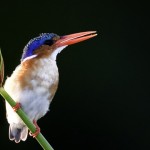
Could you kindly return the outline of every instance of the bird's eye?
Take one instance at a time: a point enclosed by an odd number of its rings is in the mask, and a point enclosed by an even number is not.
[[[53,44],[53,40],[47,40],[43,43],[46,45],[52,46],[51,45]]]
[[[44,44],[47,45],[51,46],[53,44],[58,40],[60,39],[60,37],[56,35],[57,36],[55,36],[52,38],[45,41]]]

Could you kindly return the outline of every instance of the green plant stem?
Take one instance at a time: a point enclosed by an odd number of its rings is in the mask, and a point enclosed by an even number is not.
[[[26,114],[24,113],[22,109],[18,109],[17,112],[16,112],[27,126],[32,133],[34,133],[36,131],[36,127],[34,125],[30,120]],[[53,150],[53,148],[51,146],[41,133],[39,133],[36,138],[36,140],[37,140],[44,150]],[[16,103],[8,94],[4,89],[3,87],[0,87],[0,93],[7,102],[13,107],[17,104]]]

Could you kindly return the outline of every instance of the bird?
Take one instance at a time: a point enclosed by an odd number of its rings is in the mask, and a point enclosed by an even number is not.
[[[21,141],[26,141],[29,132],[31,136],[35,137],[39,134],[40,130],[37,124],[37,121],[46,114],[49,110],[50,104],[57,90],[59,81],[59,73],[56,60],[57,56],[62,50],[68,46],[94,37],[97,35],[96,31],[85,31],[87,32],[82,32],[66,35],[60,36],[54,33],[42,33],[38,36],[30,40],[24,48],[20,63],[15,69],[11,75],[11,76],[6,79],[4,84],[4,88],[9,95],[13,98],[16,104],[13,108],[6,102],[6,117],[9,124],[9,139],[17,143]],[[29,118],[34,124],[36,127],[35,133],[30,133],[27,127],[21,119],[16,112],[20,107],[26,113]]]

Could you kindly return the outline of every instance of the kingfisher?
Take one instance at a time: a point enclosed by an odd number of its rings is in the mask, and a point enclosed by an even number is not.
[[[96,31],[89,31],[85,32],[81,32],[62,36],[52,33],[42,33],[37,37],[30,40],[24,48],[20,64],[16,67],[11,76],[6,79],[4,86],[4,88],[13,99],[15,100],[16,104],[13,108],[6,102],[6,114],[7,120],[9,124],[9,139],[18,143],[27,139],[28,134],[28,128],[17,114],[16,111],[20,108],[22,108],[24,112],[28,115],[29,119],[33,122],[36,127],[35,133],[29,133],[31,136],[35,137],[39,134],[40,130],[39,126],[37,124],[37,120],[44,116],[49,110],[50,104],[57,90],[59,79],[59,74],[57,65],[56,60],[57,54],[61,52],[65,48],[70,45],[92,38],[96,36]]]

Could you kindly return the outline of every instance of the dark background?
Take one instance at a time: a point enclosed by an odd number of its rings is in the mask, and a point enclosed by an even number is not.
[[[15,67],[19,64],[23,48],[30,39],[43,32],[53,32],[62,35],[84,31],[95,30],[98,32],[98,36],[89,40],[66,48],[57,58],[57,62],[60,74],[60,81],[58,90],[50,107],[51,111],[44,117],[40,119],[38,123],[44,136],[46,137],[55,150],[138,150],[150,150],[150,84],[149,79],[150,75],[149,70],[149,27],[148,4],[139,2],[130,2],[124,1],[118,2],[111,0],[102,1],[94,0],[90,1],[72,0],[69,1],[65,0],[58,1],[46,0],[26,1],[17,0],[13,1],[0,1],[0,45],[5,63],[5,77],[10,76]],[[22,149],[34,149],[38,150],[42,149],[35,140],[29,137],[26,142],[22,142],[18,144],[9,141],[8,136],[8,124],[5,117],[5,109],[4,100],[0,98],[0,148],[13,149],[17,150]]]

